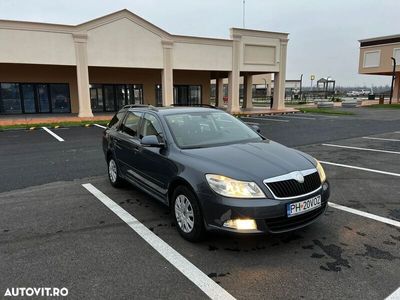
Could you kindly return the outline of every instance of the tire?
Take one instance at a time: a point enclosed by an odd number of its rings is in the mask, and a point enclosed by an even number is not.
[[[199,203],[196,196],[190,189],[185,186],[178,186],[173,192],[171,209],[176,225],[177,230],[183,238],[191,242],[198,242],[204,239],[205,235],[204,219],[201,211]]]
[[[124,183],[124,181],[120,176],[120,174],[118,166],[114,157],[112,155],[108,160],[107,165],[108,177],[110,182],[112,186],[118,188],[118,187],[122,187]]]

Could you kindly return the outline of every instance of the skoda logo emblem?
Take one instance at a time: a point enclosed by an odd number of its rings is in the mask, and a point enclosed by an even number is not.
[[[304,179],[303,175],[299,172],[295,172],[294,174],[294,178],[297,182],[302,183],[304,183]]]

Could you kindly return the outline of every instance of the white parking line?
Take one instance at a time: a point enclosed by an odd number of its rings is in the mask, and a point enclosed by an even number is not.
[[[203,291],[206,295],[212,299],[235,299],[235,298],[185,258],[135,218],[125,210],[91,184],[83,184],[81,185],[92,194],[127,224],[142,238],[177,269],[191,281]]]
[[[370,137],[361,137],[364,139],[376,140],[387,141],[400,142],[400,139],[392,139],[386,138]]]
[[[349,146],[340,145],[332,144],[322,144],[323,146],[334,147],[350,149],[356,150],[367,151],[378,152],[385,153],[396,154],[400,154],[400,152],[385,150],[375,149],[369,148],[365,148]]]
[[[349,168],[354,169],[371,172],[380,174],[389,175],[393,176],[400,177],[400,174],[398,173],[389,172],[378,170],[366,168],[354,166],[342,164],[330,162],[323,161],[319,161],[323,164],[331,165],[341,167]]]
[[[103,129],[106,129],[107,127],[97,124],[95,124],[93,125]]]
[[[386,298],[384,299],[387,300],[399,300],[400,298],[400,286],[399,288]]]
[[[242,117],[242,119],[248,119],[261,120],[268,121],[283,122],[291,122],[288,120],[284,120],[276,119],[266,118],[250,117]]]
[[[400,222],[387,218],[379,216],[369,213],[358,210],[344,206],[330,202],[327,204],[331,207],[341,210],[351,213],[361,216],[391,225],[398,227],[400,227]]]
[[[59,136],[50,130],[46,127],[42,127],[43,129],[59,141],[62,142],[65,140],[63,139]]]

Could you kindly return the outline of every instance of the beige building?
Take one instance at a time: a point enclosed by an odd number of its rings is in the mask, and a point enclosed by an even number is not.
[[[359,40],[360,44],[359,71],[360,74],[381,75],[391,76],[393,71],[393,64],[392,57],[396,59],[396,77],[393,90],[393,102],[400,102],[400,35],[393,35],[391,36],[386,36]]]
[[[81,117],[90,117],[95,112],[117,111],[119,107],[127,104],[140,103],[165,106],[173,104],[209,103],[210,95],[210,80],[216,80],[219,92],[218,97],[221,106],[222,99],[223,78],[228,78],[229,92],[227,110],[231,112],[239,112],[239,85],[242,76],[245,83],[247,99],[251,99],[252,76],[259,74],[274,74],[275,82],[274,109],[284,108],[284,89],[288,33],[281,33],[234,28],[230,29],[230,39],[220,39],[173,35],[157,27],[127,10],[122,10],[75,26],[0,20],[0,114],[49,113],[76,113]]]

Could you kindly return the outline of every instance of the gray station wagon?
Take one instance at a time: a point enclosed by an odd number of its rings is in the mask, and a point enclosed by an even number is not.
[[[103,148],[108,167],[108,174],[111,184],[116,187],[128,182],[170,207],[178,231],[186,240],[195,241],[202,239],[207,231],[216,230],[243,234],[260,233],[279,233],[298,229],[311,223],[324,213],[330,193],[324,170],[318,161],[310,156],[267,139],[253,128],[227,113],[216,108],[193,107],[165,107],[139,106],[131,105],[123,108],[114,116],[104,133]]]

